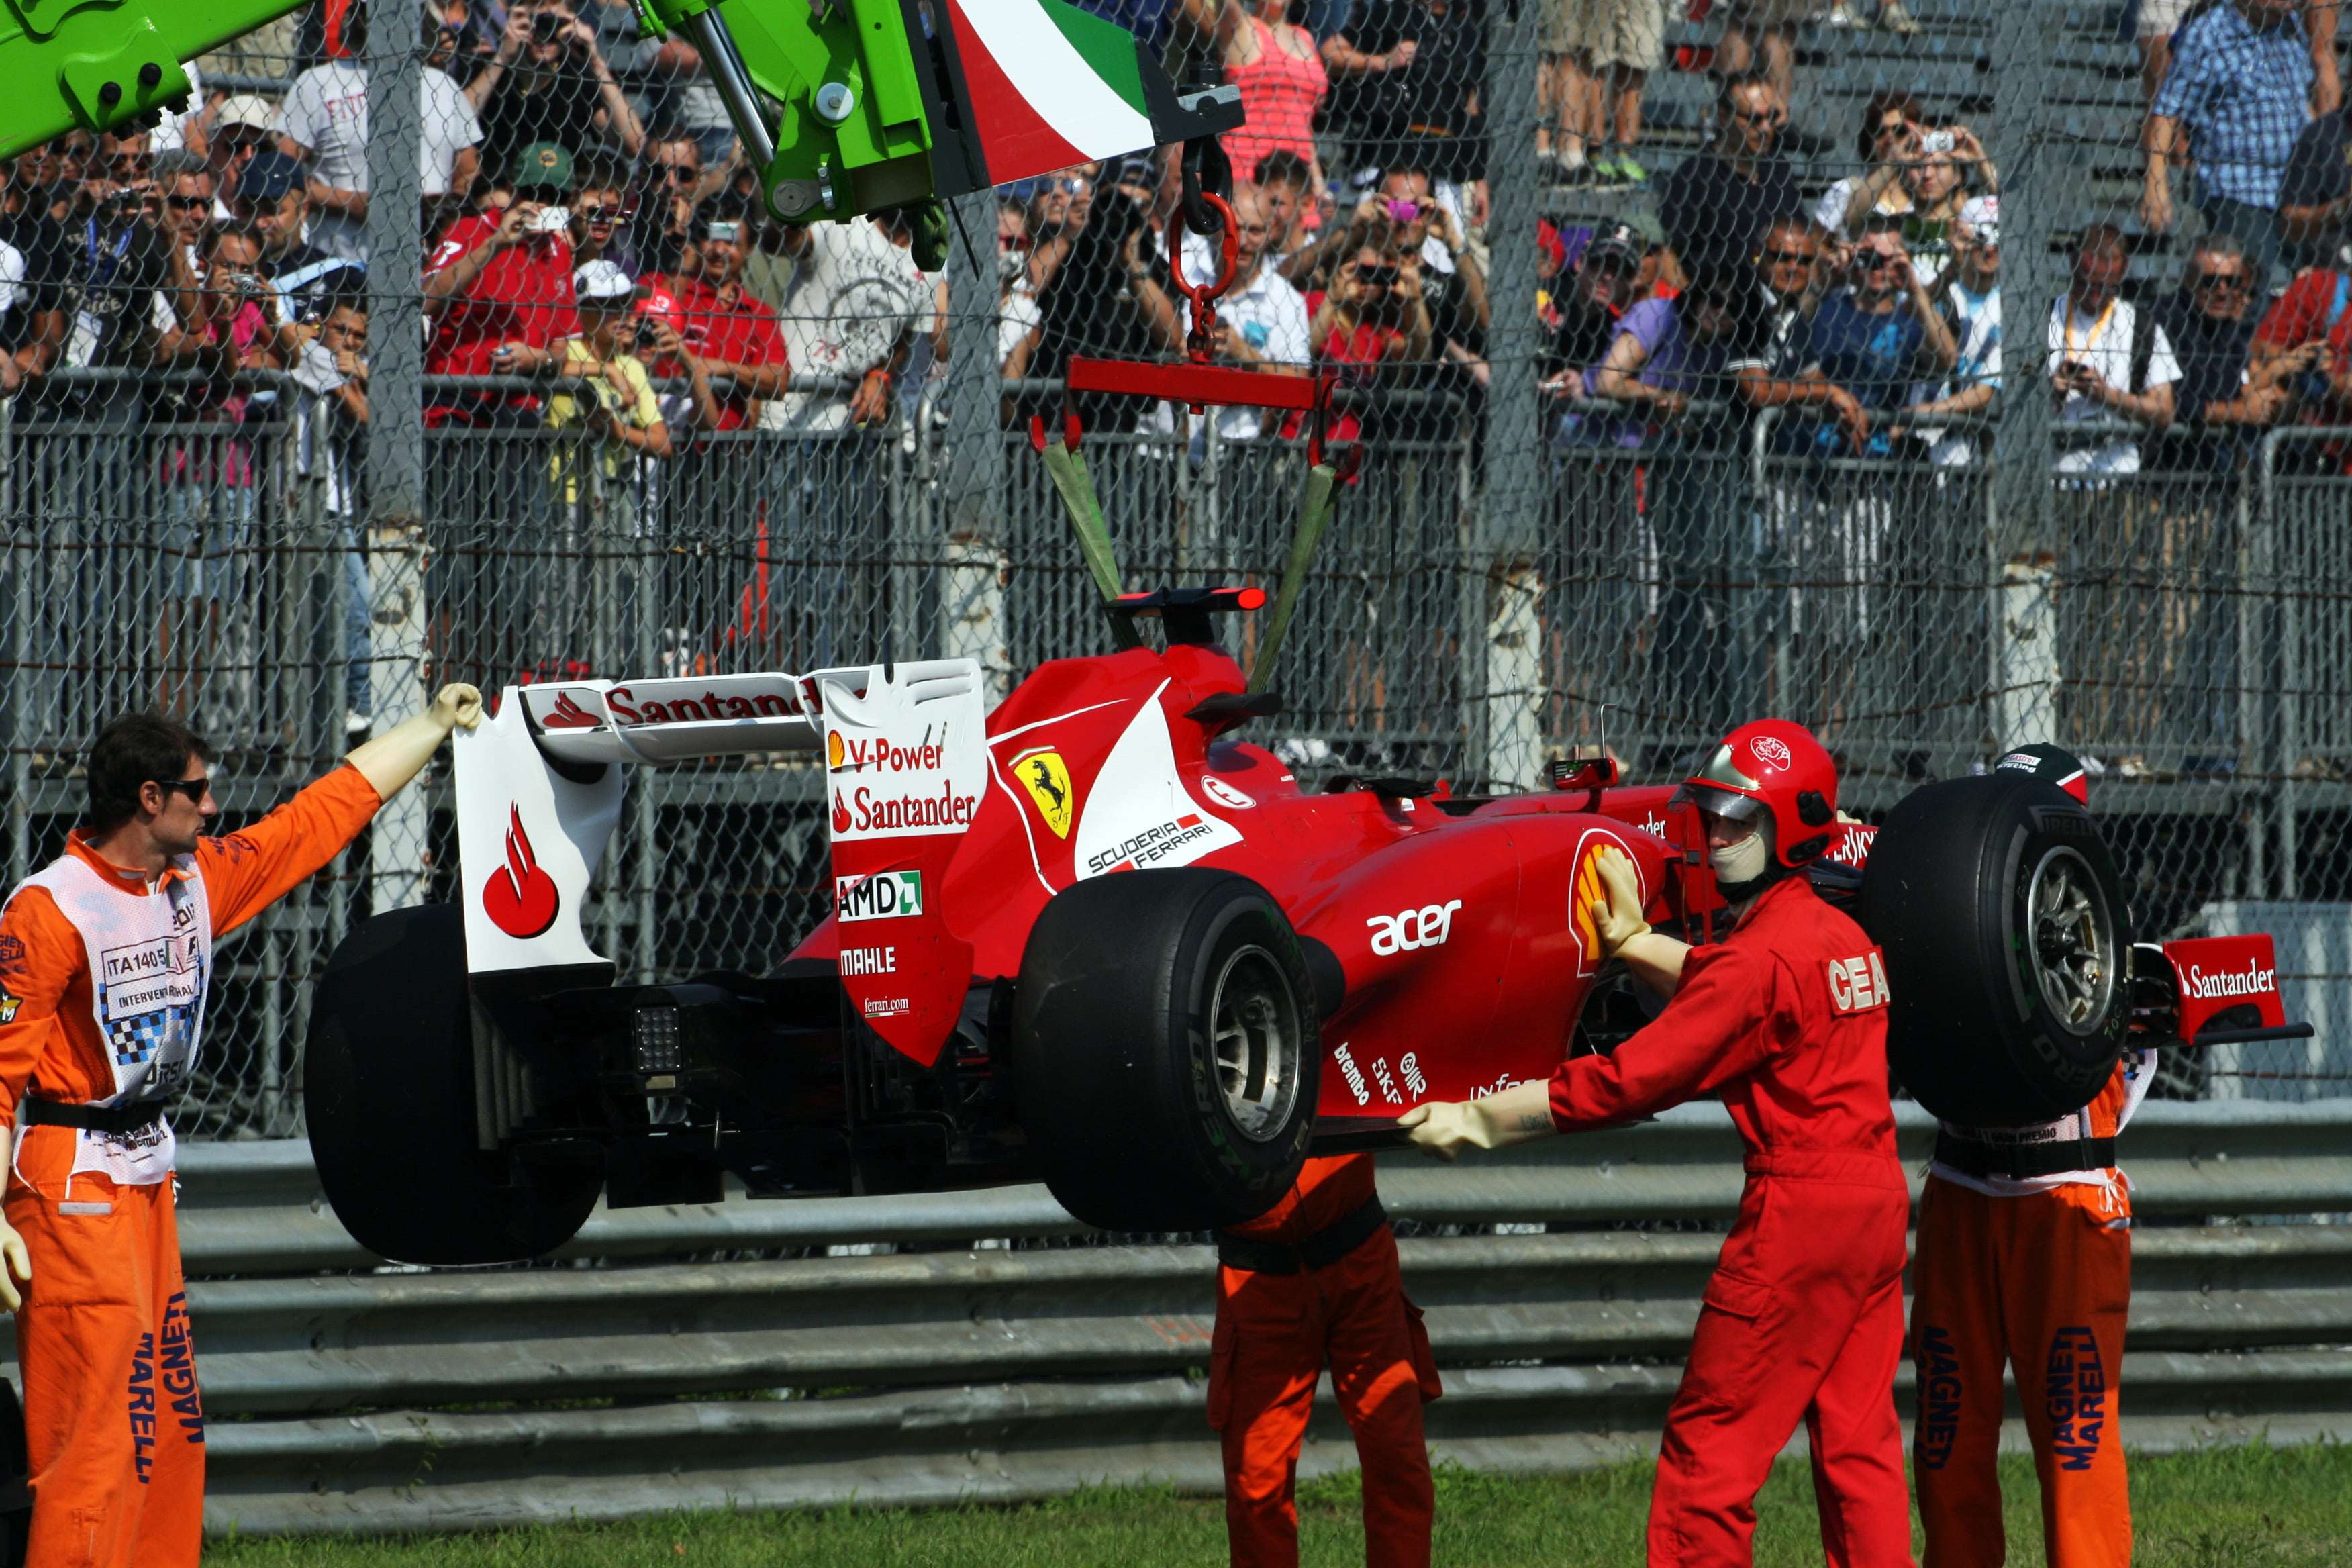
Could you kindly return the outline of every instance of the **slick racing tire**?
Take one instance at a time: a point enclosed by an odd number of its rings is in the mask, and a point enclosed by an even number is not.
[[[1322,1057],[1314,985],[1298,940],[1276,900],[1259,884],[1229,871],[1186,868],[1119,873],[1079,882],[1054,898],[1031,929],[1015,992],[1012,1033],[1013,1087],[1034,1164],[1059,1202],[1086,1223],[1119,1232],[1185,1232],[1223,1227],[1263,1214],[1287,1192],[1304,1163],[1316,1116]]]
[[[586,1219],[603,1186],[602,1163],[524,1163],[478,1147],[472,1031],[461,911],[454,905],[429,905],[379,913],[360,925],[335,949],[318,984],[305,1059],[305,1102],[310,1140],[321,1185],[337,1218],[362,1247],[394,1262],[448,1266],[520,1261],[544,1253],[568,1240]]]
[[[2104,1087],[2121,1052],[2129,1014],[2127,912],[2107,848],[2085,807],[2046,782],[2013,773],[1946,780],[1916,790],[1896,806],[1870,849],[1861,893],[1860,921],[1884,952],[1890,991],[1889,1054],[1895,1077],[1923,1106],[1945,1121],[1966,1126],[2011,1127],[2044,1121],[2084,1106]]]

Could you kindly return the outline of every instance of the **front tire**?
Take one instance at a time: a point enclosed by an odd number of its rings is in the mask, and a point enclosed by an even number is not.
[[[1281,908],[1262,886],[1236,874],[1200,867],[1119,873],[1076,883],[1050,902],[1031,931],[1013,1001],[1013,1064],[1022,1121],[1037,1167],[1058,1201],[1084,1222],[1121,1232],[1191,1232],[1235,1225],[1271,1208],[1297,1179],[1313,1131],[1322,1058],[1313,984],[1298,941]]]
[[[388,910],[363,921],[334,950],[318,984],[305,1059],[305,1114],[320,1183],[338,1219],[362,1247],[394,1262],[449,1266],[522,1261],[570,1240],[590,1214],[604,1184],[602,1162],[523,1163],[478,1146],[471,1012],[461,910],[451,904]]]
[[[1945,1121],[1964,1126],[2012,1127],[2047,1121],[2084,1107],[2105,1084],[2122,1050],[2129,1016],[2130,948],[2126,910],[2109,853],[2087,810],[2052,784],[2022,774],[1996,774],[1945,781],[1917,789],[1896,806],[1871,848],[1862,889],[1861,921],[1885,954],[1890,987],[1889,1056],[1895,1076],[1926,1108]]]

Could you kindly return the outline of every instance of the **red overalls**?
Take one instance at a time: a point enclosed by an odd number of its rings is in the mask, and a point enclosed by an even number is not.
[[[1222,1264],[1208,1398],[1208,1421],[1222,1432],[1230,1550],[1234,1568],[1295,1568],[1297,1562],[1296,1467],[1318,1381],[1328,1361],[1341,1408],[1354,1434],[1361,1469],[1367,1561],[1374,1568],[1425,1568],[1430,1561],[1434,1492],[1423,1430],[1422,1403],[1442,1393],[1420,1314],[1402,1292],[1394,1235],[1377,1212],[1372,1158],[1358,1154],[1309,1160],[1291,1191],[1269,1212],[1226,1233],[1243,1245],[1221,1249],[1236,1259],[1255,1244],[1275,1244],[1263,1261],[1290,1264],[1290,1271]],[[1371,1220],[1370,1234],[1327,1262],[1321,1254]]]
[[[1715,1091],[1721,1094],[1746,1147],[1747,1182],[1737,1219],[1706,1290],[1688,1363],[1666,1419],[1646,1537],[1651,1565],[1751,1563],[1755,1495],[1801,1419],[1807,1429],[1827,1562],[1834,1568],[1906,1568],[1912,1563],[1908,1495],[1892,1386],[1903,1342],[1901,1285],[1908,1205],[1888,1099],[1883,966],[1860,926],[1820,900],[1801,876],[1767,889],[1725,942],[1690,950],[1679,989],[1661,1016],[1612,1055],[1567,1060],[1551,1079],[1551,1113],[1562,1131],[1622,1122]]]

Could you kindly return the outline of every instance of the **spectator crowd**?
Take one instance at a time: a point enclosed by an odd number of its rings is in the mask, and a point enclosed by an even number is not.
[[[2148,101],[2137,212],[2075,230],[2068,289],[2047,302],[2038,356],[2003,365],[2000,175],[1978,129],[1900,90],[1872,96],[1852,130],[1850,174],[1819,188],[1791,149],[1845,144],[1790,124],[1791,39],[1801,23],[1917,30],[1899,3],[1815,15],[1796,0],[1742,0],[1727,9],[1706,140],[1655,179],[1637,158],[1645,81],[1663,65],[1664,0],[1549,0],[1537,10],[1535,59],[1495,61],[1486,0],[1089,0],[1175,61],[1240,86],[1250,122],[1225,139],[1236,174],[1240,264],[1217,326],[1217,357],[1280,374],[1328,371],[1358,392],[1332,434],[1344,440],[1459,437],[1482,427],[1493,333],[1489,91],[1500,69],[1531,69],[1542,112],[1534,164],[1554,214],[1538,227],[1542,381],[1559,447],[1704,449],[1772,409],[1782,456],[1969,465],[1990,452],[1984,421],[2031,379],[2052,402],[2065,472],[2123,474],[2147,465],[2226,473],[2268,426],[2352,422],[2352,181],[2327,0],[2221,0],[2172,14],[2139,7]],[[945,355],[947,279],[916,265],[909,212],[803,226],[773,223],[702,62],[686,41],[646,37],[624,0],[425,0],[417,205],[431,426],[572,429],[598,449],[546,475],[550,494],[576,499],[583,464],[619,480],[724,431],[868,428],[898,417]],[[239,74],[145,133],[63,136],[7,165],[0,222],[0,394],[26,397],[20,419],[229,421],[273,409],[279,375],[320,399],[346,457],[365,433],[370,237],[388,218],[369,191],[369,19],[364,0],[334,0],[307,66],[268,92]],[[995,351],[1014,419],[1061,402],[1051,380],[1070,355],[1181,353],[1191,318],[1170,271],[1207,278],[1213,249],[1181,226],[1175,148],[1061,171],[999,192]],[[2173,287],[2140,288],[2194,212]],[[236,491],[228,463],[183,464],[173,480]],[[1281,428],[1240,410],[1220,416],[1223,438],[1273,437]],[[1593,184],[1648,188],[1652,200],[1595,204]],[[1201,431],[1199,417],[1160,408],[1145,427]],[[358,468],[336,481],[356,509]]]

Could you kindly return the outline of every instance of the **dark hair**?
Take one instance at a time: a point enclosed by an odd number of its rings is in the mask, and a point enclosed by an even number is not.
[[[1817,246],[1826,245],[1828,233],[1820,223],[1808,215],[1792,210],[1761,222],[1754,230],[1750,242],[1750,254],[1759,254],[1769,248],[1771,237],[1776,233],[1786,230],[1798,232],[1813,240]]]
[[[121,715],[102,727],[89,749],[86,765],[86,784],[89,803],[87,829],[99,833],[110,832],[130,819],[141,809],[141,787],[146,781],[177,779],[193,758],[210,762],[215,754],[209,743],[184,724],[152,711]]]
[[[1874,151],[1881,123],[1889,111],[1899,111],[1906,121],[1919,121],[1925,119],[1924,110],[1913,93],[1889,89],[1875,93],[1865,102],[1857,138],[1857,157],[1867,164]]]
[[[1252,171],[1253,183],[1262,186],[1271,184],[1290,184],[1305,188],[1312,184],[1311,170],[1307,161],[1290,148],[1275,148],[1262,156]]]
[[[257,254],[266,256],[268,247],[258,228],[249,221],[239,220],[229,223],[215,225],[207,231],[201,241],[201,254],[205,260],[214,259],[223,241],[234,238],[242,239],[253,245]]]
[[[2128,244],[2121,229],[2112,223],[2097,222],[2087,226],[2081,231],[2074,247],[2074,255],[2079,258],[2096,252],[2112,252],[2127,259],[2129,253]]]
[[[354,4],[344,13],[340,28],[340,39],[349,57],[363,57],[368,47],[368,13],[365,4]]]
[[[1750,89],[1777,89],[1769,75],[1760,68],[1718,77],[1717,100],[1717,106],[1728,108],[1736,92]]]
[[[1900,236],[1904,228],[1904,215],[1873,212],[1865,216],[1861,226],[1861,233],[1865,236],[1875,234],[1893,234]]]

